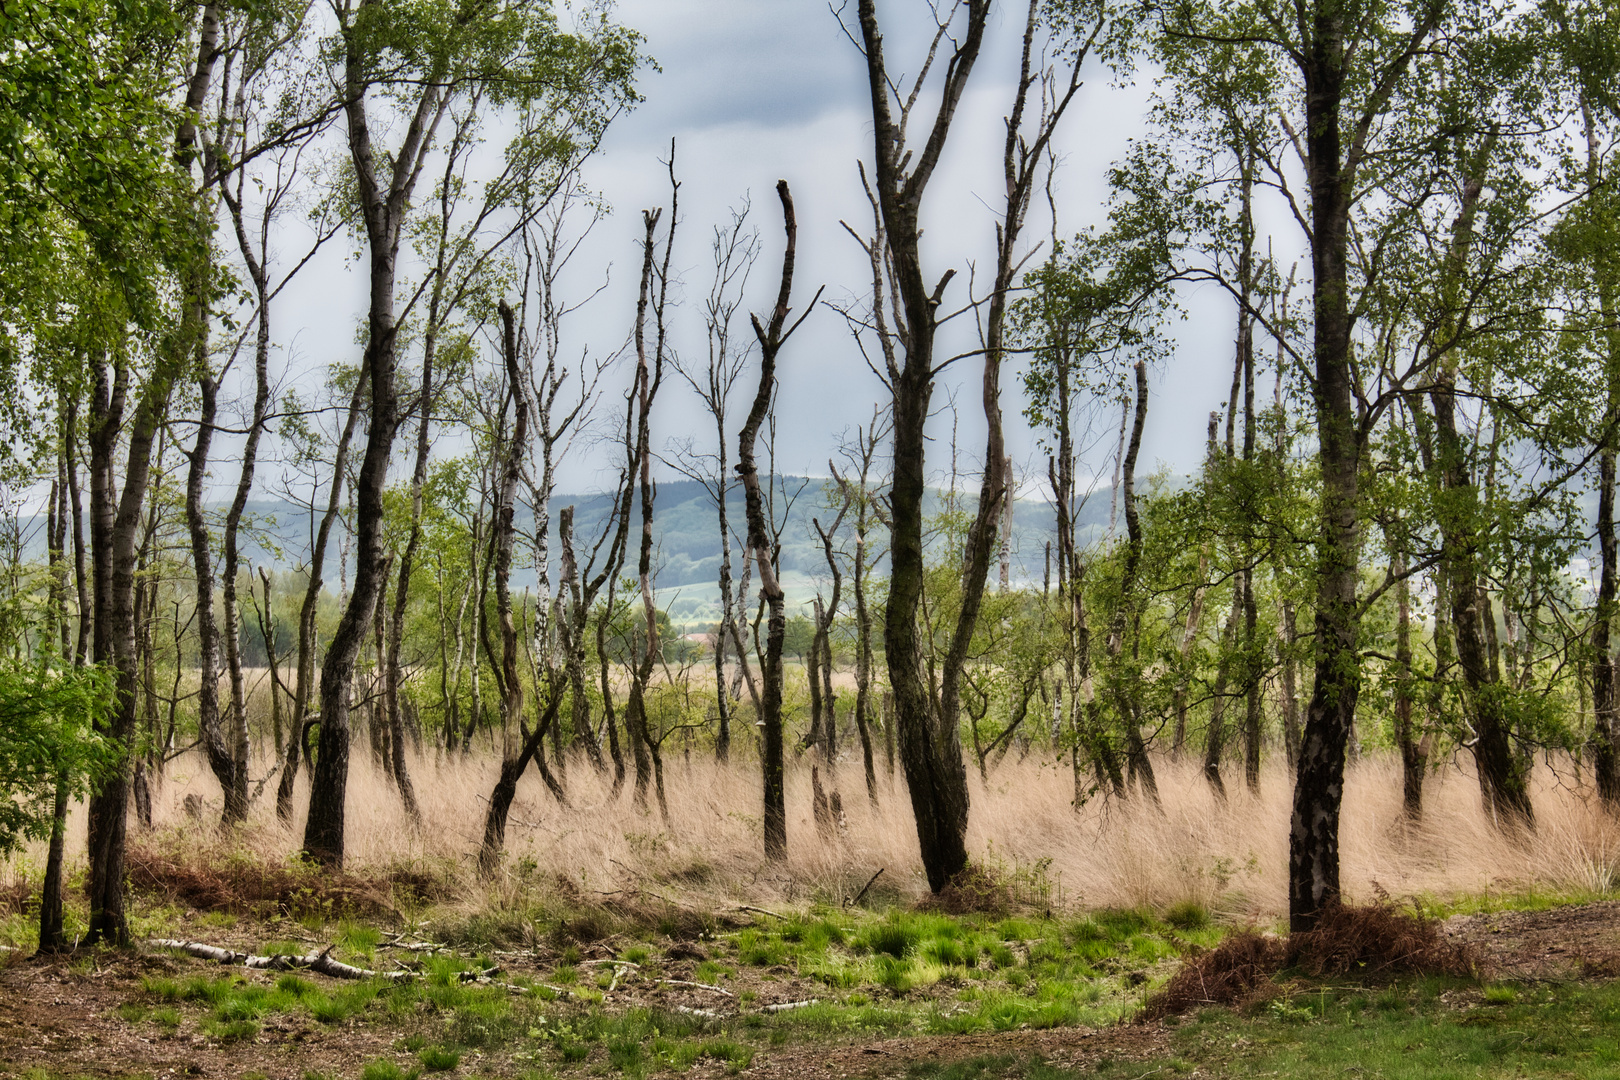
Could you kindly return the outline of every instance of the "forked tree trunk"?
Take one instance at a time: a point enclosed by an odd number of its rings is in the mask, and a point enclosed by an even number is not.
[[[954,113],[979,54],[990,6],[988,0],[969,0],[967,27],[951,58],[931,134],[909,174],[901,158],[903,139],[890,107],[891,81],[886,66],[875,0],[859,0],[858,13],[869,77],[869,97],[874,119],[875,187],[891,253],[899,309],[904,311],[904,325],[897,328],[905,348],[904,364],[887,372],[893,395],[893,481],[891,489],[890,597],[886,612],[885,641],[898,730],[898,746],[908,783],[922,859],[931,890],[938,892],[967,866],[966,833],[969,801],[966,769],[957,728],[959,664],[947,659],[941,691],[941,713],[937,715],[922,668],[924,646],[917,625],[926,567],[923,545],[926,425],[934,379],[934,346],[938,308],[949,274],[934,287],[924,281],[919,248],[921,198],[943,150]],[[979,515],[991,514],[1000,497],[999,409],[993,396],[1000,357],[986,357],[985,402],[992,429]],[[991,543],[983,528],[975,528],[970,541],[959,626],[973,626],[985,578]]]
[[[656,779],[662,817],[667,825],[669,817],[661,780],[661,762],[647,722],[646,688],[662,651],[652,585],[653,520],[655,491],[651,475],[650,410],[661,383],[664,346],[664,299],[668,281],[668,265],[676,217],[672,207],[670,234],[666,242],[663,276],[654,312],[658,330],[650,364],[645,340],[646,318],[652,299],[656,229],[662,210],[644,211],[644,256],[635,327],[637,370],[631,406],[636,416],[630,472],[639,473],[641,526],[638,561],[638,579],[643,610],[643,635],[639,649],[632,645],[630,663],[631,683],[626,708],[626,727],[632,746],[635,769],[633,801],[638,811],[647,812],[649,785]]]
[[[774,569],[774,546],[769,528],[755,457],[757,437],[776,390],[776,361],[781,348],[798,324],[787,325],[796,254],[797,223],[791,193],[786,180],[778,181],[777,190],[783,209],[786,240],[778,297],[767,327],[755,314],[751,321],[761,348],[760,380],[748,416],[739,434],[738,475],[744,487],[747,528],[747,557],[753,560],[760,579],[760,595],[769,612],[760,671],[761,688],[759,711],[763,789],[763,848],[767,860],[785,860],[787,853],[782,710],[783,692],[782,654],[786,628],[785,595]]]
[[[1467,705],[1475,735],[1474,754],[1482,795],[1488,811],[1503,826],[1534,825],[1525,765],[1514,755],[1495,631],[1494,608],[1479,565],[1482,508],[1456,417],[1456,360],[1454,352],[1441,360],[1428,393],[1435,422],[1434,461],[1444,498],[1436,515],[1442,536],[1442,565],[1451,593],[1450,617],[1459,666],[1468,690]],[[1459,267],[1471,240],[1473,220],[1484,191],[1483,171],[1495,138],[1488,137],[1464,188],[1450,253],[1453,265]]]
[[[116,485],[116,448],[129,385],[129,370],[121,359],[110,377],[104,353],[95,361],[94,422],[91,429],[92,521],[95,597],[94,661],[115,671],[116,696],[112,713],[97,729],[127,756],[132,751],[136,732],[139,665],[134,607],[136,540],[150,474],[152,450],[167,411],[169,397],[183,357],[161,356],[136,405],[124,456],[124,477],[121,492]],[[90,922],[84,944],[128,945],[130,939],[125,907],[125,846],[130,785],[130,759],[126,757],[89,800],[88,841]]]

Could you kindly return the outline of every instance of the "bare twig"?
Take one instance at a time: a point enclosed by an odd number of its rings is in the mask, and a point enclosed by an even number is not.
[[[879,876],[883,873],[885,868],[880,868],[868,881],[852,900],[845,900],[845,907],[852,907],[858,905]]]

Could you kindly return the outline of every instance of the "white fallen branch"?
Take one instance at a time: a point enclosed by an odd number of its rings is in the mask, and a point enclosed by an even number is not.
[[[560,996],[564,995],[577,997],[578,995],[575,990],[544,983],[537,983],[533,985],[537,988],[542,988]]]
[[[680,1013],[702,1017],[708,1019],[719,1019],[721,1014],[713,1010],[683,1006],[676,1006],[676,1011]]]
[[[662,979],[657,981],[662,985],[686,987],[700,989],[730,997],[734,996],[731,992],[719,986],[698,982],[669,979]]]
[[[224,964],[262,970],[306,970],[336,978],[356,980],[377,977],[395,980],[414,978],[416,974],[410,971],[380,972],[356,967],[331,959],[329,954],[334,946],[329,946],[321,952],[304,955],[283,955],[257,956],[196,942],[167,939],[152,939],[149,943],[155,947],[173,949],[194,957]]]
[[[387,948],[423,952],[434,952],[448,948],[445,944],[420,941],[392,940],[379,943],[377,948]]]
[[[765,1012],[778,1012],[807,1007],[819,1003],[819,999],[808,999],[800,1001],[763,1005],[760,1011]]]

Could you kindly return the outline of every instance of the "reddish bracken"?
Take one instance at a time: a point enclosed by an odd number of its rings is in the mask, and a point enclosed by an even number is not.
[[[1403,910],[1388,902],[1364,906],[1341,905],[1325,913],[1313,931],[1291,935],[1288,942],[1288,963],[1311,976],[1331,976],[1380,973],[1437,974],[1467,977],[1477,974],[1478,962],[1470,950],[1443,937],[1438,923],[1419,914]]]
[[[1148,1021],[1207,1005],[1234,1005],[1249,1000],[1282,967],[1287,948],[1281,939],[1249,930],[1241,930],[1232,934],[1214,950],[1190,958],[1165,986],[1148,1000],[1138,1019]]]

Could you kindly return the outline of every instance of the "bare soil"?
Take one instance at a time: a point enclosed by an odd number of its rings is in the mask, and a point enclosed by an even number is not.
[[[1620,901],[1607,901],[1532,911],[1515,911],[1451,917],[1441,927],[1448,939],[1469,945],[1482,960],[1485,976],[1512,981],[1559,981],[1589,977],[1613,977],[1620,974]]]
[[[300,1080],[310,1071],[355,1078],[366,1062],[386,1057],[409,1069],[415,1058],[394,1047],[401,1033],[374,1019],[327,1025],[296,1015],[270,1016],[254,1040],[225,1045],[198,1032],[189,1021],[168,1037],[150,1023],[129,1024],[116,1011],[123,1004],[143,1001],[142,976],[186,976],[213,972],[217,965],[165,956],[100,953],[68,959],[32,960],[15,955],[0,972],[0,1076],[39,1070],[62,1076],[242,1077],[254,1073],[275,1080]],[[1144,1061],[1167,1053],[1169,1028],[1156,1023],[958,1036],[923,1036],[815,1042],[760,1050],[744,1077],[820,1080],[891,1077],[917,1062],[944,1063],[987,1055],[1037,1057],[1059,1067],[1083,1066],[1104,1058]],[[1603,902],[1542,910],[1453,917],[1443,925],[1447,939],[1470,945],[1483,960],[1487,977],[1518,981],[1555,981],[1620,976],[1620,902]],[[702,990],[631,978],[609,999],[618,1005],[686,1006],[727,1014],[737,1012],[736,1002]],[[785,970],[767,970],[748,980],[759,1004],[815,997],[817,986]],[[459,1075],[516,1076],[524,1069],[499,1051],[484,1055],[470,1051],[462,1060]],[[664,963],[661,978],[690,978],[691,960]],[[723,1066],[705,1060],[686,1075],[706,1078],[723,1074]],[[217,932],[196,937],[229,946],[240,933]],[[243,972],[244,977],[274,982],[272,973]]]

